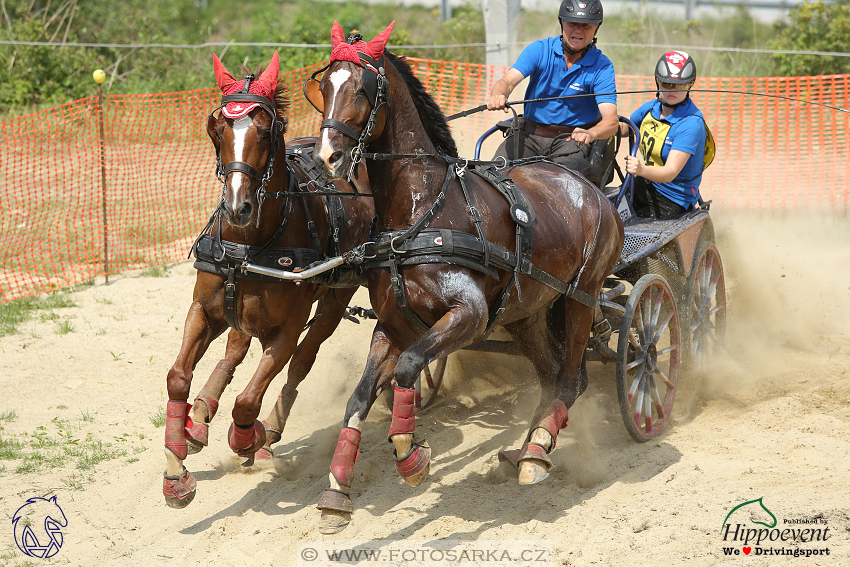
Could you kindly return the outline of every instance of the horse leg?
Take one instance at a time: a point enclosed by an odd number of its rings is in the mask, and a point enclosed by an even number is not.
[[[343,425],[329,470],[329,488],[324,491],[316,508],[321,509],[320,534],[336,534],[349,524],[354,507],[350,497],[350,491],[361,438],[360,428],[381,389],[389,385],[400,351],[392,345],[379,323],[373,333],[369,356],[364,372],[347,405]]]
[[[394,391],[393,417],[388,437],[395,447],[394,456],[397,471],[407,484],[417,487],[429,473],[431,449],[427,442],[414,442],[415,422],[415,381],[424,367],[429,363],[450,353],[476,342],[482,338],[485,331],[487,318],[487,305],[483,295],[469,294],[465,303],[452,308],[409,348],[400,355],[394,371],[396,383]]]
[[[553,465],[548,455],[555,448],[559,431],[567,427],[568,421],[568,410],[587,386],[581,375],[581,362],[590,332],[593,318],[593,311],[575,301],[567,300],[565,307],[565,350],[564,363],[559,376],[552,388],[544,387],[540,404],[535,413],[529,433],[517,459],[519,470],[519,483],[523,485],[539,483],[546,478]]]
[[[179,354],[167,377],[167,387],[169,398],[166,408],[165,449],[167,464],[163,482],[163,492],[167,505],[174,508],[183,508],[191,502],[196,492],[196,480],[182,463],[188,454],[187,431],[192,429],[194,425],[188,414],[190,405],[187,401],[192,379],[192,371],[211,343],[227,327],[223,322],[217,325],[208,320],[203,307],[199,301],[194,301],[189,310],[184,327],[184,335]]]
[[[309,313],[310,303],[305,301],[306,307],[302,306],[303,313],[291,313],[282,327],[277,328],[270,336],[261,338],[263,353],[255,373],[243,392],[238,395],[232,412],[233,421],[228,433],[228,438],[231,449],[245,459],[242,466],[250,466],[254,463],[255,453],[266,444],[266,428],[258,419],[263,397],[272,380],[282,369],[289,360],[295,349],[302,327],[300,321],[305,321]],[[296,303],[294,298],[290,310],[295,310]]]
[[[219,361],[205,385],[196,396],[192,409],[192,417],[193,427],[186,432],[188,447],[188,454],[194,454],[200,452],[208,443],[208,434],[209,424],[217,411],[220,398],[225,388],[230,384],[236,367],[244,360],[251,342],[251,336],[231,328],[228,336],[225,357]]]
[[[266,442],[262,448],[256,455],[257,459],[269,459],[273,457],[271,446],[280,440],[292,407],[297,396],[297,387],[304,380],[314,364],[320,347],[335,331],[339,324],[350,300],[358,288],[345,288],[337,289],[325,288],[325,294],[320,308],[322,313],[310,327],[305,337],[297,346],[289,364],[287,382],[283,387],[275,405],[266,419],[262,422],[265,428]]]

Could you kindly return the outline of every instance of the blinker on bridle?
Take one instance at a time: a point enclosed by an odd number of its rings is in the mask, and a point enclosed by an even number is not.
[[[249,92],[250,84],[255,78],[254,73],[245,74],[245,80],[242,90],[234,94],[222,96],[221,104],[209,114],[208,121],[218,111],[231,102],[241,102],[256,103],[270,116],[272,121],[270,133],[270,151],[265,170],[262,174],[251,165],[240,161],[233,161],[222,167],[220,149],[217,148],[216,177],[223,184],[221,200],[223,202],[226,189],[227,178],[231,172],[239,172],[247,174],[259,183],[256,193],[256,198],[258,203],[257,216],[257,227],[259,227],[261,208],[266,195],[265,186],[274,173],[274,162],[279,149],[279,139],[284,126],[283,122],[279,121],[274,110],[266,97]]]
[[[320,131],[326,128],[336,129],[348,137],[357,141],[357,145],[351,150],[351,165],[346,177],[349,181],[354,169],[361,159],[365,145],[373,133],[377,120],[377,114],[381,107],[388,104],[387,90],[388,82],[385,71],[384,60],[384,55],[377,61],[369,55],[358,51],[358,56],[364,68],[373,72],[361,74],[361,81],[372,109],[365,128],[359,134],[349,126],[337,120],[331,119],[324,119],[320,126]],[[330,68],[329,64],[315,72],[304,82],[303,91],[306,99],[319,113],[324,114],[324,100],[319,88],[320,82],[317,76]],[[351,44],[362,40],[362,34],[354,33],[348,37],[346,43]]]

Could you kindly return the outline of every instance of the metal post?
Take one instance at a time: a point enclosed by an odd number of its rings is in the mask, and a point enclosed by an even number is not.
[[[694,19],[695,15],[697,0],[683,0],[685,5],[685,21],[689,21]]]
[[[486,48],[486,65],[508,66],[513,63],[514,55],[511,51],[511,44],[516,41],[516,25],[520,10],[520,0],[482,0],[486,34],[486,42],[495,46]]]
[[[107,197],[106,184],[105,136],[104,133],[104,111],[102,91],[102,83],[98,83],[98,100],[99,138],[99,143],[101,174],[102,196],[102,211],[103,233],[104,244],[103,245],[103,253],[105,280],[105,284],[108,285],[109,267],[108,244],[107,211],[106,201]]]
[[[452,18],[452,8],[450,0],[441,0],[441,23],[444,23]]]

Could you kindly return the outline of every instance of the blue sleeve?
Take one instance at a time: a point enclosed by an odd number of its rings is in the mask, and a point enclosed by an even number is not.
[[[703,120],[698,117],[689,117],[682,120],[677,127],[674,138],[670,149],[684,152],[692,155],[696,155],[698,151],[704,149],[706,141],[705,127]]]
[[[545,42],[541,39],[528,45],[521,53],[516,62],[512,67],[517,70],[525,77],[529,77],[538,69],[541,58],[542,51],[545,47]]]
[[[616,93],[616,86],[615,73],[613,65],[609,59],[603,55],[600,55],[598,63],[600,68],[597,71],[594,79],[593,92],[598,93]],[[604,103],[617,103],[617,98],[616,94],[604,95],[594,97],[597,104]]]
[[[650,111],[654,101],[649,101],[641,106],[630,116],[630,120],[640,127],[641,123],[644,118]]]

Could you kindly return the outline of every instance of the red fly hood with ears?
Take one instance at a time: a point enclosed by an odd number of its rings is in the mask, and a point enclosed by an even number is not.
[[[270,63],[259,77],[249,83],[249,93],[262,96],[268,99],[272,107],[274,107],[274,94],[277,86],[279,73],[279,63],[278,52],[275,51]],[[213,54],[214,71],[218,85],[224,95],[236,94],[244,88],[245,79],[236,79],[226,69],[217,56]],[[259,105],[258,103],[234,101],[227,104],[222,110],[225,117],[230,118],[238,118],[246,115]]]
[[[346,43],[345,35],[341,26],[336,20],[333,25],[331,36],[332,50],[330,61],[350,61],[363,67],[357,53],[361,52],[371,57],[377,61],[381,58],[395,22],[394,21],[382,32],[370,42],[356,41],[352,44]]]

